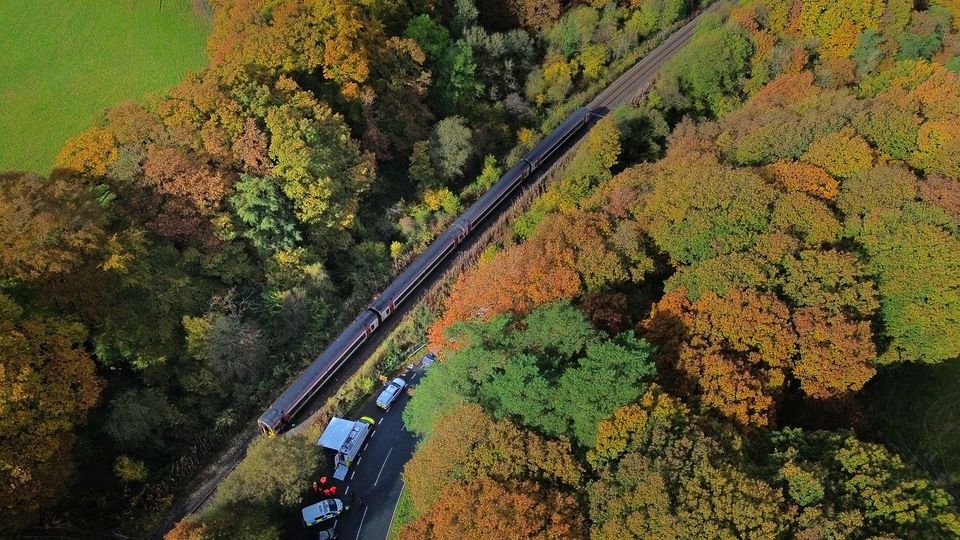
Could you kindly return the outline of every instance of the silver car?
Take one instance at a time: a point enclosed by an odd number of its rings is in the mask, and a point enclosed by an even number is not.
[[[377,406],[382,409],[387,410],[397,398],[402,390],[406,387],[406,382],[400,377],[393,379],[381,393],[376,402]]]

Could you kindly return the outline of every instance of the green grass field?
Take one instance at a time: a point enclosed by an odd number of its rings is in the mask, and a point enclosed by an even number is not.
[[[1,0],[0,19],[3,25],[0,35],[0,170],[25,169],[48,174],[55,157],[66,140],[89,126],[104,109],[126,100],[141,100],[149,94],[171,88],[189,71],[201,69],[206,63],[205,42],[210,23],[195,13],[190,0],[117,0]]]
[[[866,409],[872,429],[878,437],[909,460],[927,471],[950,489],[956,496],[960,496],[960,360],[949,360],[937,365],[908,364],[891,368],[881,373],[869,383],[861,397]]]

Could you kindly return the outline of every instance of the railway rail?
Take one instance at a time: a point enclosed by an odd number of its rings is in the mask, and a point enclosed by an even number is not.
[[[452,266],[451,261],[457,245],[472,244],[481,230],[477,225],[490,225],[493,215],[502,213],[507,205],[503,204],[520,190],[521,186],[550,168],[545,166],[569,151],[587,127],[644,91],[653,81],[658,70],[675,52],[689,41],[702,17],[717,8],[717,1],[672,34],[604,89],[585,107],[577,110],[537,146],[552,144],[549,154],[541,157],[519,182],[508,188],[503,197],[496,197],[498,187],[502,188],[503,178],[462,215],[451,228],[456,245],[439,258],[427,273],[418,275],[415,283],[408,287],[409,273],[416,273],[437,253],[431,253],[431,248],[451,241],[449,228],[389,286],[326,350],[311,363],[258,420],[259,431],[269,436],[275,435],[309,411],[307,405],[312,396],[329,393],[325,389],[344,380],[344,374],[337,372],[352,356],[369,354],[383,337],[374,333],[387,334],[397,323],[401,314],[400,305],[391,294],[403,288],[403,300],[410,302],[418,300],[414,293],[419,289],[423,289]],[[252,439],[252,434],[244,434],[218,465],[218,470],[177,514],[171,516],[163,529],[167,529],[184,514],[193,514],[210,498],[219,483],[243,456],[243,450]],[[555,145],[550,142],[559,129],[568,129],[571,118],[586,118]],[[284,396],[302,400],[294,410],[280,411],[277,406]],[[473,223],[465,227],[462,220],[476,208],[486,210]],[[331,358],[329,351],[336,345],[348,345],[349,353]],[[504,178],[525,164],[533,165],[527,154]],[[486,198],[498,198],[494,207],[478,206]],[[366,337],[355,342],[358,332]],[[377,311],[377,307],[383,310],[384,315]]]
[[[700,19],[711,10],[712,6],[668,38],[649,54],[619,77],[589,104],[574,111],[510,169],[482,196],[477,200],[389,285],[291,384],[258,419],[258,425],[263,435],[274,436],[292,423],[298,414],[316,393],[373,335],[382,324],[395,315],[398,307],[409,300],[418,287],[434,273],[457,248],[501,209],[503,203],[575,136],[638,93],[668,58],[691,38]]]

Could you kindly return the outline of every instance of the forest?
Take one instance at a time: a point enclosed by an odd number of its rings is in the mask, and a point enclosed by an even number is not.
[[[876,404],[874,379],[928,377],[915,383],[955,397],[956,377],[940,384],[933,368],[957,362],[960,351],[960,187],[960,11],[956,3],[890,1],[744,0],[703,23],[690,44],[671,60],[642,104],[597,123],[563,174],[476,266],[459,276],[430,332],[431,348],[444,356],[417,389],[403,417],[424,439],[403,472],[414,513],[400,538],[925,538],[958,538],[956,444],[948,442],[947,470],[930,469],[913,447],[885,434],[881,417],[911,404]],[[957,417],[942,409],[947,435]]]
[[[195,477],[398,271],[544,133],[626,67],[651,42],[697,8],[698,2],[673,0],[567,5],[554,1],[214,0],[212,27],[207,46],[210,65],[149,100],[116,104],[62,147],[49,174],[0,172],[0,311],[2,363],[0,375],[0,536],[38,527],[67,534],[143,536],[154,532]],[[270,537],[269,521],[288,514],[304,485],[286,476],[255,492],[223,488],[223,511],[214,508],[204,534],[238,539],[246,529],[256,538]],[[250,449],[250,462],[289,459],[305,464],[319,459],[308,443],[284,449],[260,442]],[[245,507],[251,527],[230,519],[229,508]]]
[[[744,0],[723,5],[668,64],[643,101],[598,121],[559,177],[452,286],[444,304],[416,322],[440,356],[404,411],[404,422],[423,439],[403,473],[413,513],[400,538],[954,538],[960,536],[960,447],[942,441],[936,470],[924,456],[923,437],[893,438],[886,419],[937,388],[957,399],[960,318],[960,5],[951,0]],[[528,0],[214,0],[209,66],[148,103],[119,103],[63,147],[50,174],[0,173],[0,317],[3,361],[0,371],[0,535],[50,523],[65,529],[146,535],[154,530],[197,472],[432,238],[573,107],[585,102],[645,47],[701,6],[693,0],[595,0],[577,4]],[[169,539],[284,538],[319,452],[309,439],[288,437],[255,442],[208,512],[177,524]],[[944,412],[943,432],[956,434],[956,413]]]

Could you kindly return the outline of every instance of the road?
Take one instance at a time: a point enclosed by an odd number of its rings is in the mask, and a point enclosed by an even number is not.
[[[307,420],[358,369],[372,352],[379,346],[394,327],[417,305],[424,295],[461,262],[461,255],[475,251],[477,246],[489,240],[490,236],[486,236],[478,230],[459,246],[455,255],[451,255],[433,274],[417,287],[416,293],[398,309],[337,373],[330,379],[298,416],[297,423]],[[669,36],[656,48],[640,60],[598,95],[588,106],[591,110],[604,115],[618,106],[628,102],[650,85],[662,65],[680,48],[690,40],[696,27],[705,14],[714,10],[720,2],[715,2],[698,16]],[[201,485],[188,497],[178,502],[154,537],[159,538],[186,514],[194,513],[209,499],[219,484],[242,458],[248,445],[259,434],[255,428],[239,436],[219,461],[203,472]],[[482,226],[487,230],[495,228],[500,218],[509,212],[514,203],[523,197],[525,190],[550,175],[555,165],[563,160],[571,149],[576,146],[589,129],[584,129],[568,142],[546,163],[531,175],[526,186],[520,189]],[[375,510],[371,509],[367,519],[374,519]],[[397,468],[409,457],[409,452]]]
[[[412,457],[417,441],[416,436],[405,428],[401,415],[404,407],[411,397],[403,392],[387,412],[375,406],[378,390],[351,415],[350,421],[367,415],[377,421],[376,427],[348,474],[344,482],[334,482],[338,491],[337,497],[352,507],[335,521],[337,538],[343,540],[381,540],[387,537],[392,519],[403,485],[401,474],[404,464]],[[407,372],[403,377],[411,387],[415,386],[424,374],[424,369],[418,363],[415,368]],[[303,538],[316,538],[312,533]],[[332,467],[324,474],[332,475]],[[323,497],[318,497],[309,503],[318,501]]]

